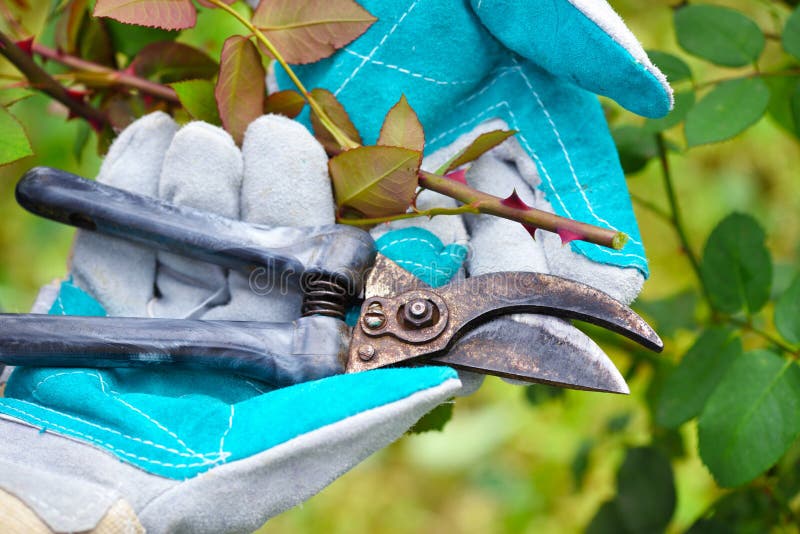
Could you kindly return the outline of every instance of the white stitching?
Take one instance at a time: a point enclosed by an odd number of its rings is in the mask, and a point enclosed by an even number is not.
[[[358,53],[348,48],[344,48],[343,50],[348,53],[363,60],[369,61],[372,64],[379,66],[383,66],[389,69],[392,69],[419,79],[439,85],[452,85],[473,84],[481,80],[478,79],[458,80],[446,81],[448,80],[440,80],[415,72],[409,70],[400,66],[373,59]]]
[[[167,467],[182,468],[219,464],[229,457],[231,453],[225,453],[224,457],[214,460],[207,460],[203,462],[197,463],[175,464],[154,460],[131,453],[118,448],[91,435],[88,435],[76,430],[65,427],[38,417],[13,406],[6,404],[4,408],[17,412],[37,421],[43,425],[60,429],[64,431],[68,434],[72,434],[93,442],[104,446],[120,454],[150,463]]]
[[[603,223],[612,229],[617,230],[609,222],[597,215],[587,197],[579,181],[567,149],[564,144],[559,131],[554,122],[546,106],[545,106],[538,93],[533,87],[523,70],[519,68],[518,72],[533,95],[546,117],[556,138],[571,172],[576,188],[580,193],[589,211],[596,220]],[[641,242],[629,236],[630,242],[641,245]],[[514,64],[518,64],[516,58],[511,57]],[[558,196],[557,190],[555,195]]]
[[[400,244],[408,242],[419,242],[424,243],[429,246],[432,250],[437,251],[436,247],[431,241],[424,238],[415,237],[411,238],[402,238],[394,240],[388,243],[381,246],[379,251],[382,252],[387,248]]]
[[[452,273],[432,266],[428,266],[411,260],[393,260],[394,262],[402,265],[406,264],[418,267],[424,270],[430,270],[434,271],[439,274],[446,276],[450,276]]]
[[[220,439],[219,452],[221,458],[223,458],[223,464],[226,458],[224,448],[224,443],[227,436],[231,430],[233,425],[233,420],[235,413],[235,405],[231,404],[230,407],[230,412],[228,426],[223,434]]]
[[[419,0],[415,0],[408,8],[392,27],[389,32],[384,35],[381,40],[370,52],[366,58],[362,60],[362,61],[334,92],[334,96],[338,96],[339,94],[345,87],[355,76],[364,65],[368,61],[372,58],[379,48],[384,44],[387,39],[403,21],[408,14],[414,9]]]

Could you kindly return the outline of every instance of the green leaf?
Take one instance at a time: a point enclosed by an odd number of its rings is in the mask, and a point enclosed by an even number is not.
[[[80,121],[78,124],[74,142],[72,149],[72,153],[75,159],[79,164],[82,160],[83,151],[89,139],[91,131],[91,127],[87,121]]]
[[[794,76],[769,76],[765,80],[770,89],[771,96],[768,108],[771,118],[780,126],[795,136],[800,138],[800,77]]]
[[[271,0],[258,3],[251,22],[263,32],[288,63],[297,64],[310,63],[329,56],[338,49],[345,46],[363,34],[377,19],[353,0],[327,0],[323,2],[312,0]]]
[[[397,146],[419,151],[424,150],[425,140],[423,128],[416,114],[409,104],[403,94],[396,105],[391,108],[387,114],[381,129],[377,144],[387,146]]]
[[[287,89],[269,94],[265,103],[264,113],[268,114],[272,113],[286,116],[290,118],[294,118],[302,112],[306,102],[302,95],[296,91]]]
[[[605,501],[598,510],[590,523],[585,530],[585,534],[630,534],[623,522],[618,509],[616,501]]]
[[[105,24],[108,29],[115,50],[130,58],[134,57],[142,49],[153,42],[175,40],[181,32],[121,23],[111,19],[106,19]]]
[[[685,134],[688,146],[694,146],[727,140],[737,135],[759,120],[765,114],[770,98],[770,91],[766,83],[761,78],[741,78],[720,83],[699,101],[686,115]]]
[[[788,289],[777,301],[775,307],[775,325],[777,329],[788,343],[796,344],[800,343],[800,275],[799,273]]]
[[[618,492],[616,500],[620,518],[630,532],[646,534],[662,531],[668,524],[674,512],[676,504],[676,493],[672,469],[669,459],[658,449],[651,447],[630,448],[617,476]]]
[[[452,418],[453,410],[453,402],[448,402],[439,405],[425,415],[413,426],[406,432],[410,434],[418,434],[431,431],[441,431]]]
[[[222,123],[221,122],[215,98],[215,84],[209,80],[189,80],[181,82],[177,82],[169,85],[175,90],[180,101],[186,111],[194,119],[218,125]]]
[[[656,415],[657,424],[669,428],[675,428],[700,414],[707,400],[727,370],[742,353],[741,339],[734,335],[734,329],[714,327],[704,331],[683,357],[680,363],[667,379],[660,393]]]
[[[771,527],[779,525],[779,518],[780,508],[775,505],[773,500],[762,487],[745,487],[722,496],[713,506],[713,518],[717,525],[724,525],[727,529],[718,532],[741,534],[760,534],[768,532],[772,532]],[[706,531],[694,531],[698,534],[705,534]],[[712,534],[719,531],[711,530]]]
[[[573,477],[573,481],[576,489],[580,490],[583,486],[584,480],[589,467],[591,452],[595,444],[593,440],[589,439],[585,439],[581,443],[576,452],[571,463],[571,469]]]
[[[262,114],[266,94],[265,73],[258,50],[249,39],[241,36],[232,36],[225,41],[220,61],[220,71],[215,91],[215,97],[222,123],[238,144],[242,142],[245,130],[250,123]]]
[[[674,94],[674,108],[668,115],[659,119],[646,119],[644,126],[645,130],[651,132],[659,132],[664,131],[677,125],[684,120],[695,104],[695,95],[694,91],[690,90]]]
[[[690,67],[680,58],[674,55],[660,51],[652,50],[647,52],[650,59],[661,71],[667,78],[668,81],[673,84],[684,80],[692,78],[692,73]]]
[[[200,50],[184,44],[170,41],[161,41],[146,46],[138,53],[131,64],[136,75],[164,84],[186,80],[199,79],[212,79],[216,74],[219,66],[213,59]]]
[[[785,50],[796,58],[800,59],[800,7],[797,7],[791,14],[787,20],[782,36],[782,42]]]
[[[755,478],[775,464],[800,433],[800,368],[794,363],[766,350],[759,350],[746,353],[734,362],[709,399],[699,421],[698,430],[700,456],[719,484],[728,487],[739,486]]]
[[[634,174],[642,170],[651,159],[657,156],[658,150],[655,135],[641,127],[629,125],[625,125],[614,128],[611,132],[618,152],[621,165],[625,174]]]
[[[0,132],[2,132],[2,136],[0,136],[0,165],[8,164],[33,154],[33,152],[24,129],[14,116],[4,108],[0,107]]]
[[[637,301],[635,308],[653,319],[662,338],[671,337],[681,330],[695,329],[695,311],[698,300],[698,296],[695,290],[685,290],[668,297],[656,300]]]
[[[355,209],[367,217],[380,217],[403,213],[407,210],[415,194],[418,184],[418,175],[421,158],[421,152],[398,147],[376,146],[363,146],[340,153],[328,162],[338,207]]]
[[[8,107],[17,102],[27,99],[35,94],[33,91],[22,88],[15,88],[5,88],[0,91],[0,107]]]
[[[96,17],[108,17],[123,23],[134,24],[171,30],[190,28],[196,24],[196,9],[190,0],[97,0],[92,14]]]
[[[561,388],[544,384],[533,384],[524,388],[524,392],[527,402],[533,406],[539,405],[552,400],[563,398],[565,390]]]
[[[763,230],[755,219],[748,215],[734,213],[725,218],[712,232],[706,244],[701,267],[701,273],[713,305],[720,311],[728,313],[736,313],[744,308],[751,314],[761,309],[769,298],[772,276],[772,265],[770,255],[765,245],[765,235]]]
[[[327,115],[336,126],[352,140],[360,144],[362,143],[360,135],[343,106],[338,101],[332,93],[326,89],[318,88],[311,91],[311,96],[322,108]],[[316,138],[326,150],[329,155],[335,155],[342,151],[343,149],[321,122],[312,107],[311,117],[310,115],[313,130]]]
[[[690,5],[676,10],[674,17],[675,29],[678,42],[687,52],[719,65],[731,67],[738,67],[750,64],[757,60],[765,46],[765,37],[755,22],[737,10],[713,5]]]
[[[517,133],[515,130],[495,130],[480,135],[468,146],[458,153],[449,161],[444,165],[442,169],[437,170],[437,174],[445,174],[457,168],[478,158],[485,153]]]

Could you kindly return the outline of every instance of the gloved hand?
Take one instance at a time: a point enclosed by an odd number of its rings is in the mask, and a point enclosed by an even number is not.
[[[632,111],[652,118],[666,114],[672,105],[672,91],[662,73],[654,66],[624,23],[604,0],[402,0],[366,0],[359,2],[378,19],[365,34],[326,60],[295,67],[306,87],[322,87],[331,90],[347,110],[366,143],[375,143],[385,114],[403,94],[422,120],[427,140],[424,168],[433,171],[481,133],[500,128],[517,130],[519,134],[477,161],[466,176],[469,185],[503,198],[515,191],[528,205],[588,223],[625,232],[631,238],[621,252],[575,240],[565,247],[556,234],[538,231],[534,243],[520,224],[489,216],[465,217],[470,236],[469,275],[515,270],[545,272],[589,284],[628,304],[637,296],[648,273],[646,258],[616,151],[595,92],[611,98]],[[575,343],[602,354],[590,339],[560,319],[530,316],[523,318],[568,343]],[[424,224],[446,243],[466,240],[466,231],[457,218],[438,217]],[[454,206],[453,200],[426,191],[418,197],[417,207]],[[276,82],[280,90],[293,87],[283,71],[276,67]],[[420,224],[418,219],[388,224],[384,229]]]
[[[86,531],[102,522],[132,533],[143,526],[149,532],[250,532],[270,517],[305,500],[372,453],[396,439],[431,408],[468,389],[452,368],[387,369],[339,376],[272,391],[266,385],[231,375],[175,370],[116,369],[112,370],[18,368],[9,380],[0,411],[0,516],[16,522],[41,520],[54,531]],[[192,123],[179,130],[170,117],[157,112],[134,123],[114,142],[97,178],[112,185],[251,222],[272,225],[309,225],[333,223],[333,204],[324,151],[300,124],[279,116],[265,116],[249,125],[241,152],[226,132],[205,123]],[[70,279],[56,288],[43,311],[58,314],[188,317],[246,320],[292,321],[299,316],[300,293],[255,295],[245,278],[217,267],[92,233],[79,232],[74,247]],[[423,246],[402,250],[397,258],[417,262],[435,262],[441,245],[432,235]],[[448,255],[452,273],[460,266]]]

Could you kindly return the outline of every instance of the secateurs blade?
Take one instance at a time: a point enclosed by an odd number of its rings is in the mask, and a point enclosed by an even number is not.
[[[181,254],[248,273],[254,286],[269,289],[276,280],[295,279],[304,291],[303,317],[291,323],[173,319],[26,315],[0,315],[0,362],[15,365],[59,367],[116,367],[166,365],[227,370],[281,387],[345,372],[350,373],[397,365],[445,365],[480,373],[571,388],[627,393],[627,387],[611,361],[570,340],[548,338],[549,332],[513,319],[512,313],[532,313],[586,321],[619,333],[656,352],[664,347],[659,337],[637,313],[599,290],[556,276],[525,272],[493,273],[459,280],[438,288],[431,288],[387,258],[374,252],[374,242],[365,231],[339,225],[310,228],[261,227],[119,190],[47,167],[30,170],[17,185],[17,200],[30,211],[55,220]],[[350,329],[342,321],[346,305],[362,294],[364,298],[356,325]]]

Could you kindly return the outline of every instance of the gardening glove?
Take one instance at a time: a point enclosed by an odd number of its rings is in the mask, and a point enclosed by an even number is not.
[[[604,0],[425,0],[365,0],[360,3],[378,19],[364,34],[328,59],[295,68],[305,86],[328,88],[342,103],[367,144],[375,143],[385,114],[404,94],[423,125],[427,141],[424,168],[433,171],[483,132],[499,129],[517,129],[517,135],[478,160],[466,175],[469,185],[504,198],[515,192],[527,205],[580,221],[625,232],[630,238],[621,251],[576,240],[564,247],[560,236],[537,230],[535,243],[520,224],[485,215],[464,218],[471,236],[468,274],[519,270],[549,273],[589,284],[628,304],[637,296],[648,273],[646,257],[618,157],[596,94],[606,95],[633,112],[650,117],[663,116],[672,106],[672,92],[667,82],[613,9]],[[590,339],[558,318],[528,315],[521,319],[549,332],[556,343],[576,343],[601,357],[602,353]],[[455,217],[436,217],[425,225],[446,243],[467,239],[463,224]],[[453,200],[426,190],[418,197],[417,208],[456,206]],[[281,90],[293,87],[284,72],[276,67],[275,82]],[[378,229],[405,227],[418,222],[401,221]]]
[[[16,369],[7,383],[4,399],[0,399],[0,531],[20,524],[23,531],[68,532],[115,527],[123,532],[251,532],[268,519],[308,498],[375,451],[394,441],[431,408],[470,389],[454,370],[444,367],[386,369],[333,377],[274,390],[268,385],[228,374],[172,369]],[[157,112],[140,119],[121,133],[104,160],[98,180],[118,187],[254,223],[273,225],[312,225],[332,223],[334,209],[324,151],[301,124],[279,116],[264,116],[250,124],[240,151],[227,133],[209,124],[191,123],[179,129],[169,116]],[[109,315],[291,321],[299,316],[300,290],[255,296],[243,278],[218,267],[93,233],[79,231],[74,245],[70,279],[43,292],[34,310],[54,314]],[[429,233],[425,245],[386,252],[397,259],[418,262],[435,261],[443,245]],[[461,265],[449,257],[451,274]]]

